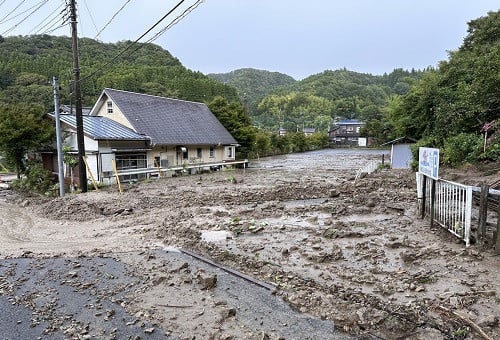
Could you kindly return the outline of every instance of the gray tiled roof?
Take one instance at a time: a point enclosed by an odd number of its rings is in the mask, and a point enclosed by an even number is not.
[[[132,125],[135,131],[151,137],[153,144],[184,145],[212,145],[221,144],[225,145],[238,143],[213,114],[205,104],[201,103],[161,97],[124,91],[106,88],[101,96],[107,95],[125,116]]]
[[[130,129],[112,120],[105,117],[83,115],[83,127],[84,133],[96,140],[149,140],[148,137],[137,133]],[[60,114],[60,121],[76,129],[76,116],[68,114]],[[49,116],[53,117],[53,113]]]

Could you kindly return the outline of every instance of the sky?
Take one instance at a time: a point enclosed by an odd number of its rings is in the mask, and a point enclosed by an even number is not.
[[[187,68],[204,73],[224,73],[243,68],[252,68],[287,74],[299,80],[324,71],[345,68],[353,71],[378,75],[391,72],[394,68],[419,69],[438,65],[439,61],[448,59],[448,52],[459,48],[466,35],[469,21],[499,10],[500,4],[497,0],[252,0],[85,0],[77,0],[78,35],[113,43],[124,40],[134,41],[151,29],[139,42],[144,42],[162,32],[153,42],[167,50]],[[69,0],[0,0],[0,36],[37,34],[70,35],[70,26],[66,24],[55,30],[64,22],[61,12]],[[174,25],[168,26],[185,11],[195,4],[199,4]],[[178,9],[167,15],[179,3]]]

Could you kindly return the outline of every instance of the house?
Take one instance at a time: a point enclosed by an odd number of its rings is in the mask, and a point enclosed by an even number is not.
[[[307,136],[313,135],[316,131],[315,128],[304,128],[303,127],[302,132]]]
[[[402,137],[383,144],[381,146],[391,145],[391,168],[398,169],[407,169],[411,168],[411,164],[413,157],[411,150],[411,145],[417,142],[415,139],[408,137]]]
[[[360,130],[364,125],[365,123],[355,119],[349,119],[347,120],[341,120],[330,129],[329,134],[329,142],[334,145],[343,146],[359,146]]]
[[[191,168],[212,167],[219,167],[226,163],[235,161],[236,141],[217,119],[205,104],[105,88],[95,104],[87,115],[83,115],[86,156],[90,171],[96,180],[106,184],[114,181],[114,166],[122,179],[126,180],[146,177],[153,173],[185,171]],[[76,151],[76,116],[61,114],[62,129],[68,133],[64,145],[70,145]]]
[[[128,128],[106,117],[83,115],[84,144],[88,169],[88,176],[92,175],[96,180],[104,183],[113,176],[113,169],[112,160],[116,161],[116,166],[124,168],[123,162],[126,160],[121,157],[120,150],[133,150],[138,153],[150,150],[150,141],[149,137],[139,134]],[[66,107],[61,107],[64,111],[59,116],[62,130],[64,131],[64,145],[69,147],[72,151],[70,153],[77,155],[76,115],[66,113]],[[42,160],[45,168],[57,174],[57,158],[52,151],[51,153],[42,153]],[[66,166],[64,170],[65,177],[69,177],[70,169]],[[78,167],[73,169],[75,178],[78,183]],[[136,165],[146,168],[146,164],[144,162]],[[48,115],[54,119],[54,113]]]

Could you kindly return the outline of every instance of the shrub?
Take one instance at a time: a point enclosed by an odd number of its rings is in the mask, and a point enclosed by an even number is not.
[[[500,160],[500,137],[497,137],[491,144],[487,146],[486,151],[481,154],[479,158],[480,160],[491,161],[495,162],[496,161]]]
[[[12,184],[14,188],[26,191],[32,191],[37,192],[43,194],[49,194],[52,186],[51,173],[47,170],[43,168],[41,162],[37,161],[28,161],[26,169],[22,178],[14,181]]]
[[[481,136],[474,134],[461,133],[445,140],[442,155],[443,164],[444,163],[452,165],[457,165],[466,162],[471,162],[473,163],[477,161],[482,151],[482,140]]]

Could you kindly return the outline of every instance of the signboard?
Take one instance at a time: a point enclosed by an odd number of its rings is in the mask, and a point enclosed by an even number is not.
[[[431,148],[419,147],[419,172],[429,177],[438,180],[439,162],[439,149]]]

